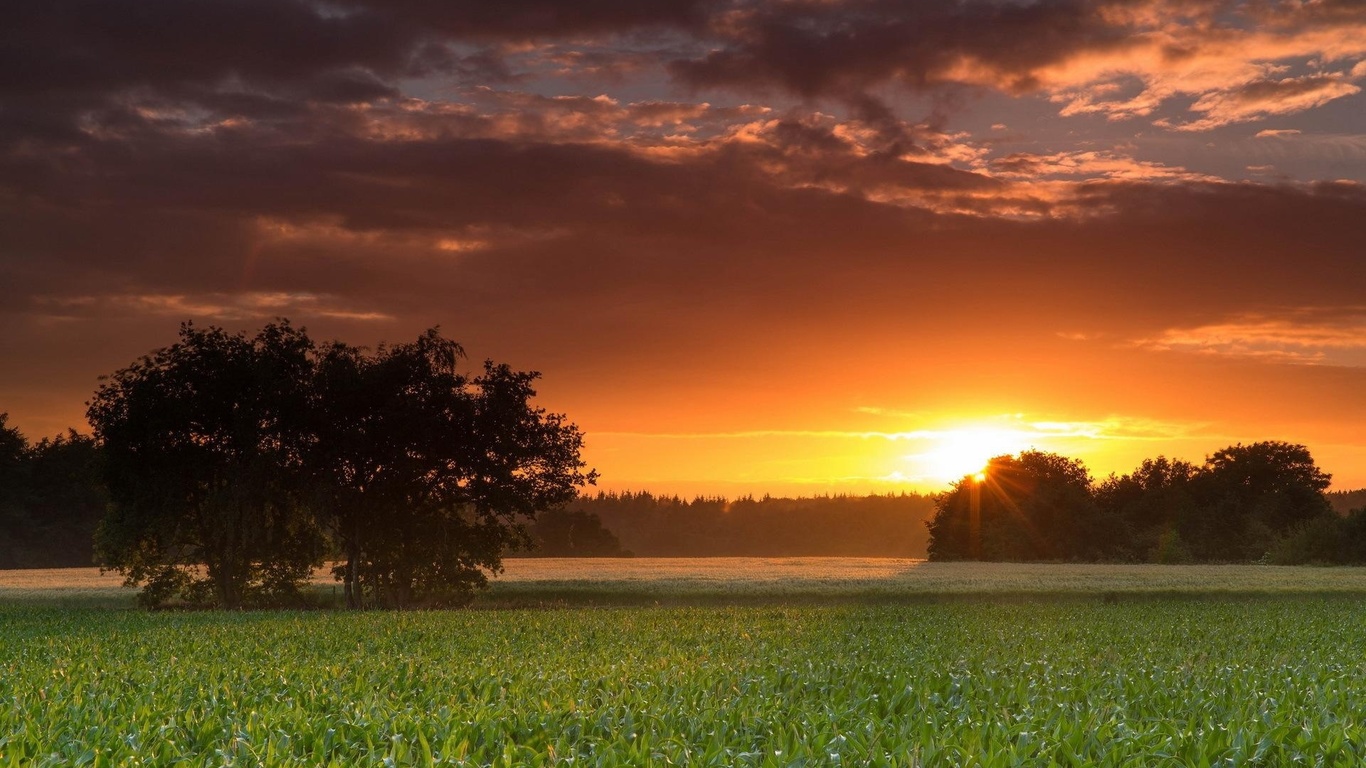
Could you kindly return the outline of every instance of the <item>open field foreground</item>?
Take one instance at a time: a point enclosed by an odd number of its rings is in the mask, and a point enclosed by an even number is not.
[[[918,602],[976,597],[1080,597],[1103,596],[1366,595],[1366,568],[1320,568],[1236,565],[1135,565],[948,563],[876,558],[528,558],[505,560],[506,569],[475,604],[489,606],[703,604],[893,602]],[[122,588],[117,574],[101,574],[94,568],[0,571],[0,603],[84,605],[90,607],[131,607],[134,591]],[[314,577],[317,601],[327,604],[337,586],[330,574],[320,570]]]
[[[1301,600],[1154,599],[1137,601],[969,602],[893,606],[711,607],[429,612],[163,613],[8,606],[0,614],[0,765],[369,766],[373,765],[1044,766],[1362,765],[1366,752],[1366,614],[1355,598],[1308,598]]]

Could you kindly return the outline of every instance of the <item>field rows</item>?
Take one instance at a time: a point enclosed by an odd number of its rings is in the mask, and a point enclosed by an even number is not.
[[[0,766],[115,765],[924,765],[1035,766],[1361,765],[1366,757],[1366,611],[1356,598],[1301,600],[1149,600],[1133,602],[958,603],[905,606],[658,608],[417,613],[308,613],[188,614],[5,607],[0,617]]]

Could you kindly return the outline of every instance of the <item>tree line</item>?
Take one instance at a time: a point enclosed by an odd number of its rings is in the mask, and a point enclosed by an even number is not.
[[[620,541],[623,548],[639,556],[678,557],[717,556],[816,556],[925,557],[928,535],[924,522],[934,513],[934,496],[910,493],[862,496],[844,495],[792,498],[750,495],[735,499],[704,496],[685,499],[675,495],[657,495],[643,491],[580,496],[567,508],[597,517]]]
[[[1144,461],[1134,472],[1095,483],[1082,461],[1038,450],[992,459],[981,476],[966,476],[936,500],[935,514],[929,522],[929,557],[933,560],[952,560],[1177,562],[1366,563],[1366,507],[1345,513],[1336,510],[1326,491],[1331,477],[1317,466],[1306,446],[1274,441],[1225,447],[1198,464],[1161,457]]]
[[[94,556],[93,535],[105,512],[108,501],[100,471],[98,446],[94,439],[71,430],[65,434],[31,444],[19,430],[8,425],[8,414],[0,413],[0,569],[91,566]]]

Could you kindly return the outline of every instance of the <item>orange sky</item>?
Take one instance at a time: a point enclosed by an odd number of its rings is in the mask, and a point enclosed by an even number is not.
[[[181,320],[253,330],[277,315],[357,345],[402,340],[436,324],[472,354],[543,372],[543,403],[581,425],[603,488],[715,494],[934,490],[992,453],[1035,447],[1082,458],[1099,478],[1160,454],[1195,460],[1231,443],[1273,439],[1307,444],[1339,488],[1366,487],[1366,397],[1366,7],[1346,2],[1256,3],[1180,0],[982,3],[953,0],[688,0],[667,4],[517,0],[491,14],[474,0],[188,5],[156,0],[133,22],[118,5],[92,2],[69,15],[35,2],[9,10],[0,45],[21,59],[0,86],[0,405],[32,439],[76,425],[99,377],[172,340]]]

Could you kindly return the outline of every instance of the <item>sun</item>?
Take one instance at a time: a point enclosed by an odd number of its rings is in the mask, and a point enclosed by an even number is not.
[[[1021,430],[987,427],[965,427],[935,431],[930,439],[932,443],[926,451],[905,457],[913,464],[916,475],[939,481],[950,482],[981,472],[991,458],[1005,454],[1015,454],[1029,447],[1027,434]]]

